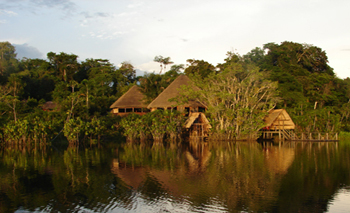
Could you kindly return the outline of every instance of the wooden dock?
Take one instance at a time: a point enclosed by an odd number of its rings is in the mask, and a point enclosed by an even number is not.
[[[262,131],[262,135],[261,139],[265,140],[269,140],[274,139],[281,141],[304,141],[323,142],[335,142],[339,141],[338,133],[330,132],[332,133],[326,132],[295,132],[291,130],[285,130],[282,129],[278,130],[274,130]]]

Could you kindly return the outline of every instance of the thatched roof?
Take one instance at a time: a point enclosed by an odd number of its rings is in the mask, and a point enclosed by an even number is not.
[[[143,101],[144,97],[145,97],[140,91],[138,86],[135,85],[132,87],[116,101],[109,107],[112,108],[128,108],[126,107],[135,108],[146,108],[147,106]]]
[[[198,119],[200,123],[205,124],[207,124],[207,127],[210,128],[211,128],[211,126],[204,113],[198,112],[193,112],[195,113],[191,113],[189,117],[186,121],[185,124],[185,128],[190,128],[194,122],[195,122],[197,118]]]
[[[58,104],[51,101],[47,101],[47,102],[43,104],[42,109],[45,110],[49,111],[50,110],[55,110],[55,109],[59,110],[59,106]]]
[[[285,109],[273,109],[275,110],[270,110],[268,115],[264,118],[265,126],[265,127],[269,127],[271,129],[294,129],[295,127],[295,125],[291,118]]]
[[[180,75],[160,94],[159,94],[157,98],[151,102],[148,106],[148,108],[164,108],[178,106],[177,102],[173,101],[171,102],[168,100],[177,97],[180,93],[180,89],[182,85],[187,86],[191,85],[191,80],[185,75]],[[201,107],[206,107],[206,106],[198,101],[190,100],[185,104],[182,106]],[[194,91],[198,91],[200,89],[197,87],[193,86]]]

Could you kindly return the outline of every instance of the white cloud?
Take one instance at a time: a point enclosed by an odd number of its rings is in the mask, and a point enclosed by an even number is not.
[[[1,19],[0,23],[1,31],[0,39],[7,38],[15,43],[26,43],[37,46],[42,52],[49,51],[59,51],[72,52],[82,57],[110,58],[116,64],[126,60],[131,60],[136,68],[152,71],[158,71],[159,65],[153,65],[153,56],[160,55],[171,57],[176,64],[186,64],[186,59],[193,58],[207,61],[215,65],[223,62],[226,52],[232,49],[241,54],[245,54],[252,49],[263,45],[269,42],[279,43],[287,40],[296,42],[313,44],[324,49],[329,57],[330,66],[334,67],[336,73],[346,70],[339,76],[349,76],[348,64],[349,52],[340,49],[350,49],[350,29],[346,28],[350,15],[347,11],[350,6],[350,1],[300,0],[293,1],[281,0],[237,0],[233,1],[219,0],[160,0],[120,0],[116,1],[112,0],[6,0],[5,6],[0,11]],[[70,18],[62,20],[63,16]]]
[[[0,9],[0,15],[3,14],[10,16],[17,16],[18,14],[16,12],[8,10]]]
[[[127,5],[127,7],[133,9],[131,8],[135,8],[140,7],[144,5],[144,2],[139,1],[135,1],[134,3]]]

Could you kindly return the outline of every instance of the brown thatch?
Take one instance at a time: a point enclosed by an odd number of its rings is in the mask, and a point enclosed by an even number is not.
[[[46,111],[50,111],[59,110],[59,106],[58,104],[51,101],[49,101],[45,103],[42,107],[43,110]]]
[[[191,113],[189,117],[186,121],[185,124],[185,128],[191,128],[192,124],[196,122],[201,124],[206,125],[207,128],[212,128],[204,113],[196,112],[192,113]]]
[[[180,94],[180,90],[181,86],[190,86],[191,84],[191,80],[185,75],[180,75],[154,100],[148,105],[148,108],[166,108],[171,107],[178,106],[177,102],[173,101],[168,100],[176,97]],[[181,106],[186,107],[201,107],[206,108],[206,106],[202,103],[198,101],[190,100],[185,104]],[[194,86],[192,88],[196,91],[200,89]]]
[[[132,87],[116,101],[109,107],[112,108],[136,108],[145,108],[148,106],[143,102],[144,96],[140,91],[138,86],[135,85]]]
[[[293,129],[295,129],[295,125],[293,121],[285,109],[273,109],[275,110],[270,110],[268,115],[264,118],[265,126],[266,129],[275,130],[284,129],[288,130]]]
[[[191,113],[185,123],[185,127],[189,135],[190,139],[200,138],[208,136],[209,130],[211,128],[212,128],[204,113],[198,112],[194,112],[192,113]]]

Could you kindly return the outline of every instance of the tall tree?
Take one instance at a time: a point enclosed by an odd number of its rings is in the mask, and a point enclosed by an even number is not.
[[[172,62],[170,57],[165,57],[158,55],[160,56],[155,56],[154,61],[160,63],[160,67],[161,69],[159,74],[163,73],[161,72],[164,71],[166,70],[166,66],[170,64],[173,64],[173,62]]]
[[[132,83],[136,81],[136,71],[134,67],[131,63],[124,61],[126,62],[122,62],[120,68],[118,70],[122,75],[126,77],[129,83]]]
[[[52,100],[51,94],[55,87],[56,82],[58,82],[57,78],[54,74],[53,68],[50,63],[45,60],[39,59],[21,59],[20,66],[25,70],[21,73],[25,73],[22,79],[25,83],[23,98],[27,99],[30,97],[34,98],[37,100],[45,99],[47,101]]]
[[[281,44],[269,43],[264,45],[263,49],[256,48],[242,58],[255,63],[260,67],[261,71],[271,71],[270,80],[277,81],[279,82],[279,89],[284,101],[282,107],[294,107],[301,102],[308,102],[311,104],[317,104],[321,107],[334,104],[334,93],[336,89],[335,84],[337,80],[332,68],[328,64],[328,59],[325,52],[321,48],[306,44],[302,44],[291,42],[282,42]]]
[[[151,74],[146,74],[141,78],[140,79],[140,86],[142,93],[146,96],[146,100],[145,101],[149,103],[155,99],[170,83],[180,75],[177,71],[178,69],[174,67],[174,69],[172,69],[162,75],[158,74],[150,73]]]
[[[202,78],[206,78],[208,76],[212,73],[216,73],[216,67],[211,64],[207,62],[202,60],[189,59],[186,61],[190,64],[184,71],[186,75],[190,75],[190,74],[194,75],[198,75],[202,77]]]
[[[1,81],[2,81],[6,80],[4,78],[8,77],[10,74],[15,72],[17,68],[18,64],[18,60],[16,58],[17,54],[15,52],[15,48],[11,43],[7,42],[0,42],[0,77],[2,77]]]
[[[54,68],[58,73],[57,74],[63,81],[68,82],[68,81],[73,79],[74,74],[79,70],[79,65],[77,61],[78,56],[73,54],[67,54],[63,52],[59,54],[53,53],[54,52],[49,52],[46,57],[50,60],[49,61]]]
[[[190,92],[193,96],[198,98],[202,102],[207,104],[208,108],[207,112],[216,131],[220,133],[231,135],[237,138],[255,137],[257,132],[263,127],[263,119],[267,112],[275,107],[278,101],[277,92],[277,83],[266,79],[266,73],[261,73],[257,67],[250,67],[247,69],[239,63],[230,62],[223,71],[217,74],[213,73],[203,80],[199,78],[195,80],[196,84],[202,90],[195,92]]]
[[[16,122],[17,120],[17,105],[19,101],[19,96],[21,92],[22,92],[25,85],[24,84],[19,75],[15,74],[12,74],[9,78],[7,85],[2,88],[5,91],[4,96],[2,99],[2,100],[11,110],[13,114],[14,121]]]

